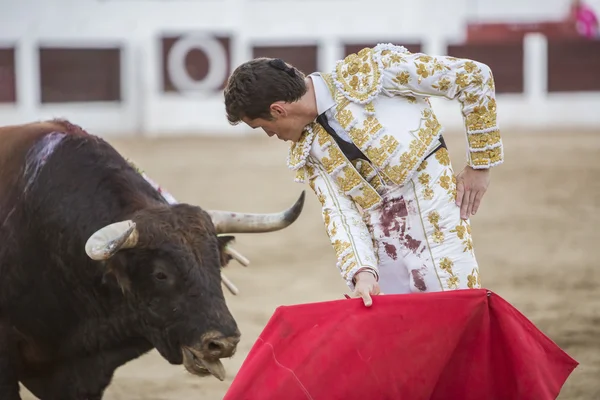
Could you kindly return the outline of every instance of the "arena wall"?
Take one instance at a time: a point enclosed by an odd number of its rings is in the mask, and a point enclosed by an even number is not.
[[[600,42],[577,39],[559,23],[567,11],[568,0],[521,1],[463,0],[429,0],[425,2],[374,0],[367,2],[351,0],[175,0],[21,0],[0,5],[0,117],[5,125],[52,117],[67,117],[102,135],[174,135],[245,134],[252,133],[242,127],[230,127],[225,119],[222,102],[222,89],[228,74],[235,66],[251,57],[279,55],[298,65],[305,73],[332,67],[335,60],[365,45],[386,42],[405,45],[410,50],[472,58],[489,64],[497,79],[500,126],[505,129],[520,128],[541,130],[564,127],[585,129],[600,127]],[[462,129],[462,121],[457,103],[435,98],[439,119],[450,129]],[[588,1],[600,12],[600,0]]]

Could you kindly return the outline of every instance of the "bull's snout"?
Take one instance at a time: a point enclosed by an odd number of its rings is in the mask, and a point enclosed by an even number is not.
[[[191,373],[202,376],[211,374],[222,381],[225,377],[225,370],[223,365],[219,359],[233,356],[240,340],[240,333],[236,330],[234,334],[230,336],[226,336],[222,333],[217,331],[212,331],[205,334],[201,337],[197,344],[191,347],[186,346],[182,347],[184,367]]]
[[[240,340],[240,334],[236,332],[234,335],[225,337],[222,333],[216,331],[211,331],[202,336],[200,344],[201,346],[201,352],[212,358],[227,358],[233,356]]]

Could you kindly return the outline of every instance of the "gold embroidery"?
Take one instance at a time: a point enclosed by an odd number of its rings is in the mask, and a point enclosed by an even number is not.
[[[405,58],[396,51],[393,52],[387,49],[381,51],[381,61],[385,68],[389,68],[395,65],[406,62]],[[408,55],[409,52],[405,50],[404,53]]]
[[[502,158],[502,149],[499,147],[498,147],[488,151],[489,156],[490,158],[490,162],[493,163],[499,162]]]
[[[375,175],[370,181],[369,179],[369,184],[379,193],[381,193],[384,188],[384,184],[381,179],[378,175]]]
[[[440,164],[444,166],[449,166],[450,164],[450,158],[447,149],[442,147],[435,153],[435,157]]]
[[[433,234],[433,241],[436,243],[440,244],[444,242],[444,233],[440,230],[436,229]]]
[[[410,81],[411,77],[410,73],[406,71],[402,71],[402,72],[398,74],[394,79],[393,77],[393,81],[403,86],[403,85],[407,85]]]
[[[322,157],[322,163],[328,173],[330,174],[346,162],[346,158],[340,149],[336,146],[331,145],[328,149],[328,157]]]
[[[324,206],[326,201],[326,197],[319,188],[318,191],[318,193],[316,193],[317,198],[321,204],[323,206]]]
[[[434,190],[428,187],[423,190],[423,198],[426,200],[432,200],[434,196]]]
[[[381,73],[376,62],[373,58],[373,50],[369,48],[365,48],[357,53],[351,54],[336,64],[336,78],[346,95],[355,100],[360,102],[364,102],[374,95],[380,90],[379,83]]]
[[[438,184],[444,189],[445,189],[449,196],[449,201],[454,201],[456,197],[456,190],[457,192],[456,183],[456,178],[452,173],[450,177],[448,174],[448,169],[446,169],[443,174],[439,179]]]
[[[473,75],[470,83],[472,86],[476,86],[480,88],[481,89],[483,89],[484,84],[484,80],[483,75],[482,75],[479,73]]]
[[[345,166],[343,169],[343,176],[337,176],[337,183],[341,190],[346,193],[349,192],[361,183],[361,178],[357,171],[353,168],[349,166]]]
[[[351,248],[351,243],[343,241],[342,241],[338,239],[332,243],[335,252],[338,259],[340,259],[344,252],[349,249]]]
[[[355,201],[359,204],[362,209],[368,209],[372,207],[379,202],[380,198],[378,194],[373,190],[368,190],[364,187],[362,191],[363,196],[354,196]]]
[[[471,152],[471,164],[476,167],[477,166],[488,166],[493,163],[497,163],[502,161],[502,147],[497,147],[489,150],[475,152]]]
[[[386,159],[388,155],[387,150],[383,147],[379,147],[369,146],[366,150],[367,156],[371,161],[378,165],[381,165]]]
[[[330,212],[329,209],[325,209],[323,212],[323,217],[325,225],[329,225],[331,220],[330,216]]]
[[[453,275],[454,276],[449,277],[447,281],[448,287],[451,289],[458,289],[459,283],[459,279],[457,276]]]
[[[466,88],[469,84],[469,77],[467,74],[460,72],[456,74],[455,84],[456,83],[462,89]]]
[[[381,182],[378,182],[375,178],[371,179],[372,185],[367,180],[368,174],[359,172],[357,168],[351,163],[347,159],[337,144],[331,138],[324,129],[316,129],[320,146],[330,143],[326,150],[327,155],[321,158],[321,162],[325,170],[337,184],[341,191],[351,196],[356,203],[363,209],[369,209],[379,202],[381,198],[377,191],[377,185],[381,186]],[[365,122],[365,127],[372,129],[381,129],[381,126],[375,118],[367,118],[368,122]],[[348,121],[352,121],[354,117],[349,110],[344,114]]]
[[[441,260],[440,258],[439,266],[441,269],[448,273],[452,275],[453,273],[452,266],[453,268],[453,263],[449,258],[445,257],[444,256]]]
[[[430,212],[427,218],[431,224],[437,227],[440,217],[439,213],[437,211],[434,211]]]
[[[391,64],[398,64],[404,62],[406,62],[406,60],[398,54],[396,53],[392,53],[388,58]]]
[[[467,287],[471,289],[476,289],[481,287],[479,272],[478,268],[474,268],[471,273],[467,277]]]
[[[488,106],[483,105],[483,99],[480,100],[480,104],[474,107],[473,111],[467,115],[466,120],[467,128],[469,132],[474,131],[487,130],[485,129],[495,128],[497,123],[496,116],[496,100],[488,96]]]
[[[432,85],[432,87],[442,92],[446,92],[450,89],[451,81],[446,77],[444,77],[437,82],[437,84]]]
[[[425,159],[417,169],[417,172],[420,172],[424,170],[427,166],[427,162]]]
[[[440,229],[439,225],[438,225],[440,217],[439,213],[437,211],[433,211],[428,214],[428,218],[429,222],[433,225],[434,229],[434,231],[432,235],[433,239],[434,242],[439,244],[444,242],[444,234]]]
[[[478,98],[477,94],[470,92],[466,94],[464,101],[467,104],[473,104],[477,103],[478,99]]]
[[[336,109],[337,113],[342,112],[347,106],[350,102],[341,92],[337,90],[332,74],[328,73],[321,73],[321,75],[324,79],[331,93],[335,100],[336,104]],[[345,130],[350,124],[352,119],[349,120],[341,119],[337,114],[336,117]]]
[[[327,85],[330,91],[331,96],[335,96],[336,91],[335,88],[335,84],[332,75],[329,73],[321,73],[321,76]]]
[[[315,180],[314,179],[310,179],[309,181],[309,185],[312,190],[316,192]]]
[[[472,238],[470,232],[470,228],[469,224],[465,221],[461,219],[460,225],[458,225],[453,229],[449,231],[452,233],[456,233],[457,237],[461,240],[464,247],[462,252],[469,252],[473,253],[473,243]]]
[[[464,68],[466,72],[471,73],[476,72],[474,71],[478,70],[477,65],[472,61],[468,61],[464,63]]]
[[[494,130],[496,131],[489,132],[472,134],[468,134],[468,139],[469,145],[471,149],[480,149],[485,148],[489,146],[491,147],[497,145],[501,140],[501,138],[499,130]]]
[[[377,174],[374,168],[369,162],[365,161],[356,161],[354,164],[357,169],[362,177],[369,182],[370,185],[378,192],[383,189],[384,184],[381,179]]]
[[[315,168],[311,165],[307,164],[305,165],[306,171],[307,173],[309,178],[312,178],[315,174],[316,173]]]
[[[434,59],[433,62],[433,66],[432,68],[434,72],[440,72],[450,70],[450,67],[446,65],[442,62],[436,59]]]
[[[459,285],[459,278],[454,274],[453,270],[454,262],[447,257],[443,257],[439,263],[440,268],[449,274],[450,276],[447,281],[447,284],[450,289],[457,289]]]
[[[354,159],[353,164],[355,167],[359,172],[364,179],[370,179],[371,175],[374,174],[374,170],[370,163],[366,161],[362,160],[355,160]]]
[[[330,158],[324,157],[322,162],[329,174],[340,166],[344,165],[340,174],[336,179],[337,184],[344,193],[348,194],[353,191],[362,184],[362,186],[359,190],[359,194],[352,195],[353,198],[360,207],[364,209],[368,209],[375,205],[380,200],[380,196],[374,188],[366,182],[366,180],[352,165],[347,162],[345,157],[336,145],[332,145],[329,149]],[[332,168],[330,172],[328,168]]]
[[[364,147],[367,142],[378,132],[383,128],[381,124],[374,115],[370,115],[364,120],[362,129],[355,127],[350,129],[349,133],[353,141],[357,147],[364,151]]]
[[[421,83],[422,81],[422,79],[427,79],[425,78],[429,77],[429,72],[427,69],[425,64],[419,64],[415,63],[415,66],[417,66],[417,70],[416,72],[419,77],[418,82]]]
[[[429,174],[425,173],[423,173],[418,176],[419,183],[420,182],[422,185],[427,186],[428,186],[431,178]]]
[[[332,225],[332,230],[331,228],[330,235],[332,236],[336,236],[337,234],[337,226],[334,222]]]
[[[441,127],[436,117],[429,108],[421,112],[425,120],[424,126],[419,129],[417,134],[418,138],[413,140],[409,144],[408,149],[398,157],[399,162],[393,162],[384,167],[383,171],[395,184],[402,184],[407,178],[409,173],[413,171],[415,167],[422,159],[434,138],[439,134]]]
[[[381,140],[381,144],[385,149],[388,153],[392,154],[397,148],[399,146],[399,142],[394,137],[389,135],[385,135]]]
[[[352,114],[349,110],[343,109],[345,110],[341,110],[337,113],[336,118],[342,127],[347,130],[354,118]]]
[[[311,147],[314,136],[314,130],[311,134],[308,129],[305,129],[302,134],[299,140],[291,145],[288,154],[288,168],[295,169],[303,166],[305,162]],[[313,126],[319,124],[312,124]]]
[[[326,132],[324,128],[322,128],[319,123],[319,127],[315,128],[316,135],[318,142],[319,146],[324,147],[326,143],[331,143],[331,136]]]
[[[352,261],[344,270],[345,277],[352,269],[356,267],[356,262]]]
[[[346,255],[341,258],[340,263],[342,265],[344,265],[354,257],[354,254],[352,252],[348,252]]]
[[[304,167],[300,167],[296,172],[295,177],[296,180],[302,182],[304,182],[305,178],[306,178],[305,169]]]
[[[447,190],[449,190],[451,181],[450,177],[445,174],[441,176],[439,180],[439,185],[443,188]]]

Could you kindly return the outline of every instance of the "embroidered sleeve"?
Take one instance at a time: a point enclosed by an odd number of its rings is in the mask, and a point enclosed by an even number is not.
[[[435,96],[444,97],[451,100],[456,99],[460,102],[466,128],[468,147],[468,164],[474,168],[490,168],[504,162],[503,146],[497,121],[495,86],[492,71],[487,65],[473,60],[442,56],[431,56],[421,53],[411,53],[402,48],[389,45],[379,45],[375,53],[382,69],[382,90],[390,94]]]
[[[337,266],[343,278],[351,290],[354,290],[353,278],[358,271],[365,269],[373,272],[378,280],[377,260],[374,250],[371,236],[358,210],[351,199],[339,190],[325,171],[322,166],[315,164],[306,164],[316,172],[309,180],[310,186],[317,196],[322,206],[322,215],[326,230],[337,257]]]
[[[140,168],[131,160],[127,158],[127,161],[131,167],[139,173],[154,189],[158,191],[165,200],[170,204],[177,204],[177,200],[168,192],[158,184],[145,174],[145,172]]]

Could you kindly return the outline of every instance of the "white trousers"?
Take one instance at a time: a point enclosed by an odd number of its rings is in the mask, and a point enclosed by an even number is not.
[[[383,194],[384,200],[378,208],[364,214],[364,219],[371,233],[378,258],[381,291],[385,294],[400,294],[420,292],[431,292],[471,288],[480,288],[479,271],[473,248],[470,224],[460,218],[460,208],[455,204],[456,192],[456,181],[447,150],[443,147],[422,163],[412,180],[402,187],[388,187]]]

